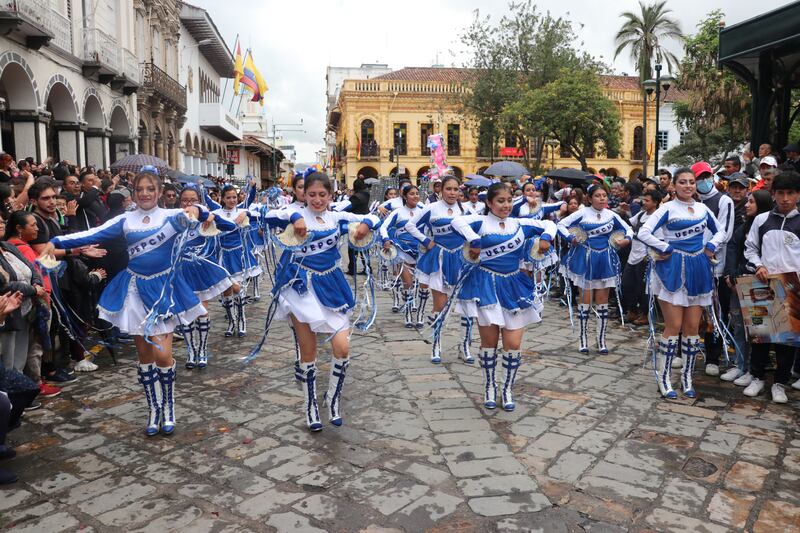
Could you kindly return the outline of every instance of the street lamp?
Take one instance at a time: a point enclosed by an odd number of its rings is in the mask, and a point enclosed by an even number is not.
[[[302,129],[287,129],[283,127],[299,126],[303,126],[303,119],[301,118],[299,123],[289,123],[277,124],[273,122],[272,128],[273,150],[273,169],[274,171],[273,178],[277,183],[278,179],[278,173],[277,150],[276,141],[277,137],[276,135],[278,131],[283,132],[299,132],[306,133],[306,130]]]
[[[662,65],[657,63],[655,66],[656,78],[647,80],[643,83],[648,99],[651,94],[655,93],[656,112],[656,125],[654,153],[654,175],[658,175],[659,140],[658,138],[659,132],[660,110],[661,97],[662,89],[665,96],[667,92],[676,79],[671,76],[661,76]],[[645,153],[647,149],[645,141]]]
[[[551,156],[551,170],[555,170],[555,162],[554,164],[555,156],[555,152],[556,148],[559,144],[558,140],[553,139],[549,139],[545,141],[545,145],[550,148]]]
[[[402,145],[403,135],[402,130],[398,129],[397,134],[397,142],[394,148],[395,152],[397,168],[397,171],[395,175],[399,180],[400,177],[401,168],[400,165],[400,152]]]

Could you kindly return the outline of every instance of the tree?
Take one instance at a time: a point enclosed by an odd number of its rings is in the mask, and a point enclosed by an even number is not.
[[[492,161],[502,134],[508,132],[517,136],[524,148],[533,145],[533,151],[537,156],[535,167],[540,166],[544,137],[533,137],[517,123],[511,122],[512,115],[501,116],[503,110],[527,90],[540,88],[553,81],[560,75],[561,69],[605,69],[604,65],[588,54],[577,49],[575,43],[579,42],[571,21],[563,18],[554,18],[548,13],[540,13],[531,0],[509,3],[509,13],[494,24],[490,17],[482,17],[476,10],[473,22],[460,39],[472,53],[466,66],[472,69],[468,82],[469,90],[465,92],[462,102],[462,113],[473,121],[474,131],[478,132],[479,153],[490,152]],[[529,150],[525,150],[525,165],[530,167]]]
[[[671,73],[678,62],[677,57],[664,47],[664,41],[671,39],[682,39],[683,35],[677,22],[668,16],[671,10],[665,8],[666,0],[647,5],[640,0],[638,13],[628,11],[621,13],[624,23],[615,36],[616,49],[614,56],[615,60],[627,48],[639,74],[640,83],[653,77],[653,58],[658,63],[666,62],[667,70]],[[642,138],[645,149],[642,163],[643,168],[647,169],[647,121],[643,120]],[[642,87],[643,107],[643,117],[647,116],[648,97]]]
[[[527,90],[519,99],[505,107],[503,115],[505,121],[518,121],[529,135],[538,135],[559,141],[562,152],[569,151],[580,164],[583,170],[587,169],[587,160],[597,149],[611,155],[619,152],[620,115],[614,104],[603,93],[596,73],[586,69],[576,71],[563,69],[555,80],[540,88]]]
[[[681,62],[677,85],[686,94],[685,98],[673,104],[677,125],[688,133],[683,143],[689,146],[676,146],[663,155],[665,163],[670,164],[689,160],[705,160],[714,164],[723,160],[730,152],[738,150],[746,140],[750,130],[750,90],[731,73],[717,68],[717,59],[719,43],[719,26],[724,16],[719,9],[709,13],[698,25],[698,32],[685,40],[685,56]]]
[[[624,51],[628,49],[642,82],[653,77],[653,58],[658,63],[665,63],[669,72],[673,71],[678,63],[676,56],[664,47],[663,41],[670,39],[682,40],[683,36],[679,24],[667,15],[673,11],[666,8],[666,0],[647,5],[640,0],[640,12],[636,13],[628,11],[621,13],[624,23],[615,36],[615,59]]]

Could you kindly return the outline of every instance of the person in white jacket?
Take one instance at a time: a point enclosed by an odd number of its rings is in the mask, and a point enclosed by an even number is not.
[[[796,206],[800,198],[800,174],[793,172],[783,172],[773,180],[772,191],[775,207],[772,211],[758,215],[755,219],[747,236],[744,255],[760,282],[768,283],[771,275],[800,272],[800,215]],[[777,367],[771,392],[773,401],[777,403],[787,403],[785,388],[790,381],[794,350],[792,346],[780,344],[751,343],[751,372],[753,379],[748,387],[743,391],[745,395],[755,397],[765,389],[765,374],[771,348],[775,350]],[[800,390],[800,379],[792,386]]]

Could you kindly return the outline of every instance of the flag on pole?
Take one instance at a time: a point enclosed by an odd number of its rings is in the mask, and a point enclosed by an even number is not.
[[[248,50],[244,64],[242,76],[239,78],[245,90],[249,90],[253,95],[252,102],[259,102],[263,107],[264,101],[264,96],[268,89],[267,85],[254,63],[251,50]]]
[[[234,70],[234,94],[239,96],[240,92],[240,81],[244,74],[242,58],[240,44],[237,42]]]

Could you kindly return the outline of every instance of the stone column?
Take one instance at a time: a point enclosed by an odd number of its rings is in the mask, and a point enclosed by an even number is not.
[[[87,164],[96,166],[98,168],[107,168],[110,164],[107,128],[89,128],[85,133],[85,157]]]
[[[47,156],[46,135],[46,128],[50,118],[49,113],[39,113],[35,111],[10,111],[9,118],[13,125],[13,132],[15,143],[15,152],[14,156],[17,160],[32,156],[37,162],[41,162],[45,160]]]

